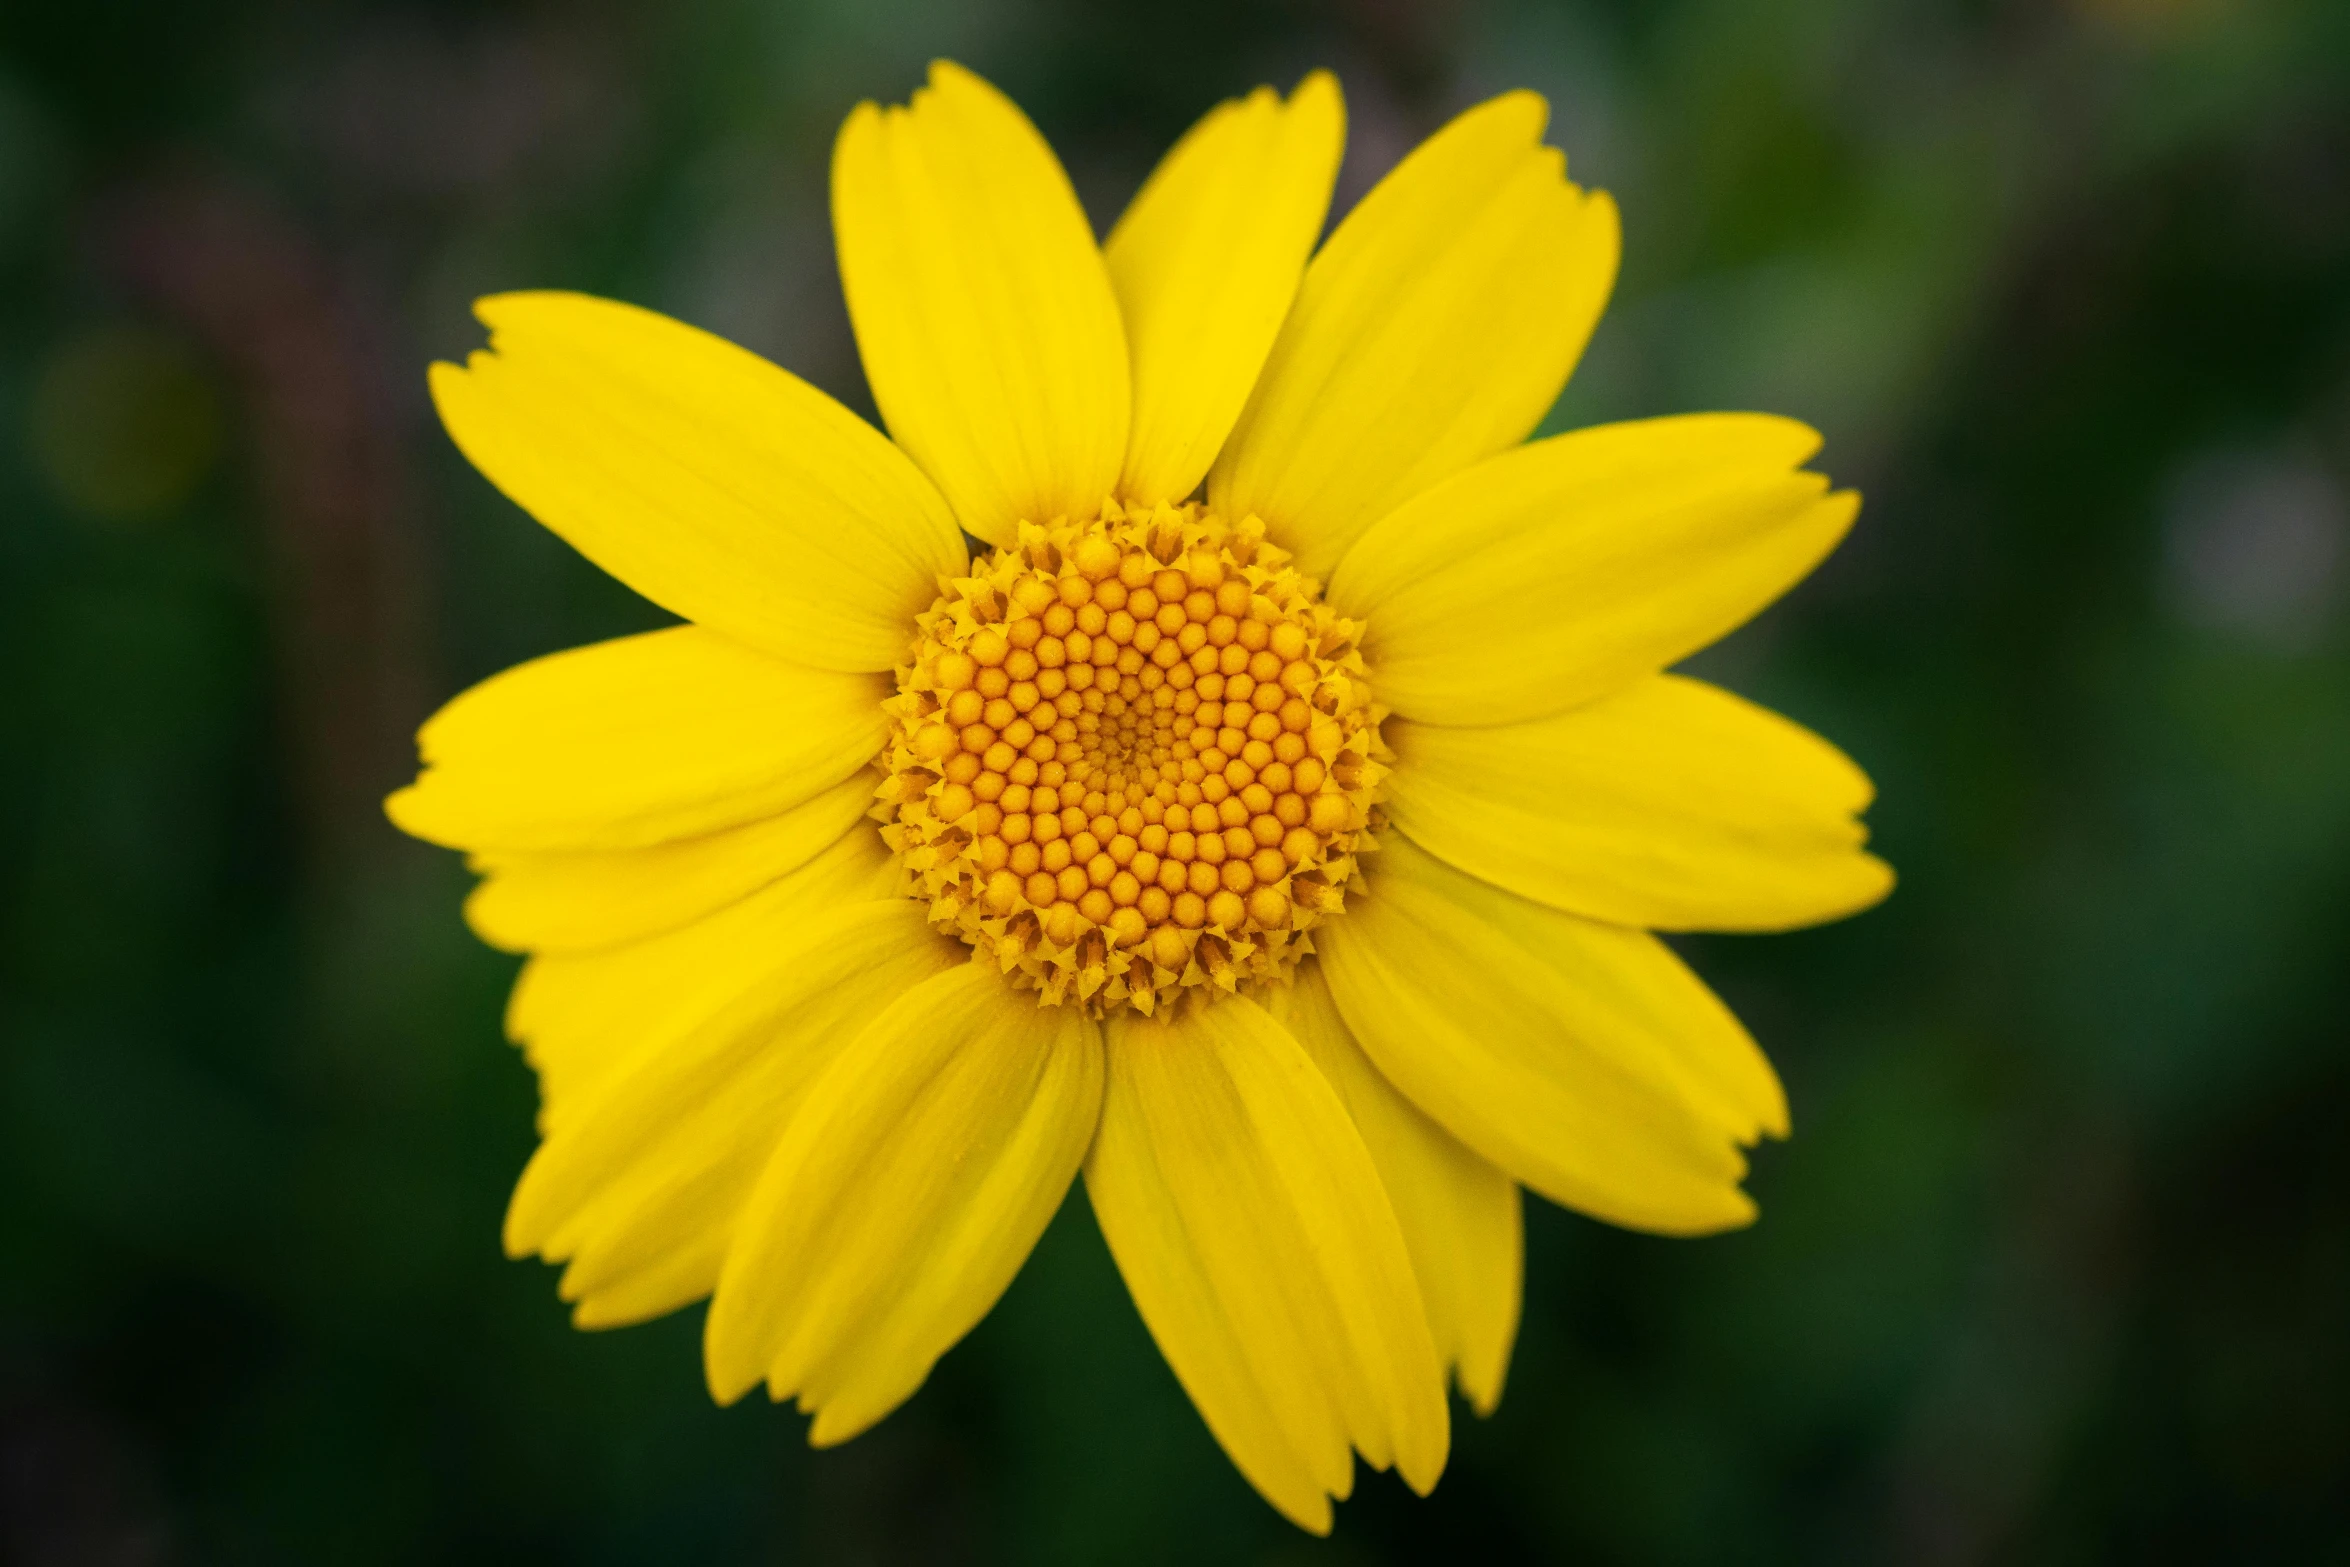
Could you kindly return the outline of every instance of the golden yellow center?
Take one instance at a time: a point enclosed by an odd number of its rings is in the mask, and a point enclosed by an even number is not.
[[[1237,527],[1195,506],[1126,512],[1111,504],[1095,522],[1023,528],[1017,545],[985,555],[923,615],[913,664],[899,671],[880,807],[885,834],[937,926],[961,937],[1044,1003],[1153,1012],[1186,994],[1288,978],[1319,922],[1339,912],[1372,828],[1386,756],[1358,651],[1359,626],[1334,614],[1253,519]]]

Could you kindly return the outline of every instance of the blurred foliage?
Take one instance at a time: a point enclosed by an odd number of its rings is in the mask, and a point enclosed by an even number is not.
[[[1292,0],[1133,8],[1079,0],[682,0],[672,5],[80,0],[0,12],[0,1241],[0,1554],[22,1563],[844,1561],[2310,1562],[2350,1560],[2350,612],[2350,6],[2297,0]],[[1217,97],[1331,64],[1349,90],[1348,201],[1452,109],[1512,84],[1544,90],[1576,175],[1616,191],[1628,224],[1622,288],[1552,426],[1697,408],[1760,406],[1815,422],[1830,470],[1871,497],[1856,537],[1817,579],[1698,666],[1839,739],[1879,780],[1878,839],[1905,879],[1882,910],[1825,931],[1691,944],[1783,1068],[1798,1134],[1759,1155],[1755,1229],[1695,1244],[1634,1236],[1535,1205],[1524,1332],[1502,1411],[1458,1422],[1451,1471],[1428,1502],[1370,1474],[1328,1543],[1293,1534],[1231,1473],[1151,1347],[1077,1199],[995,1313],[907,1408],[845,1450],[811,1454],[789,1410],[708,1405],[693,1313],[618,1335],[573,1332],[544,1269],[498,1256],[501,1204],[531,1144],[532,1085],[498,1028],[510,965],[462,932],[460,866],[391,834],[375,805],[408,771],[413,725],[446,694],[519,658],[657,622],[464,468],[429,415],[421,367],[478,341],[467,301],[509,286],[577,286],[657,306],[750,343],[867,410],[831,264],[824,182],[831,131],[858,97],[900,97],[942,52],[993,76],[1036,115],[1104,225],[1162,148]]]

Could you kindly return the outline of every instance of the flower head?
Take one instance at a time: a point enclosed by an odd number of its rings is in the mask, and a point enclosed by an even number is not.
[[[1124,512],[1113,499],[1093,522],[1029,530],[1026,548],[996,552],[923,618],[920,647],[901,677],[883,792],[895,816],[883,834],[931,903],[936,925],[959,933],[1021,988],[1099,1016],[1127,1009],[1148,1015],[1188,998],[1290,980],[1315,925],[1344,907],[1387,758],[1357,645],[1361,627],[1335,614],[1254,523],[1238,529],[1195,506]]]
[[[942,62],[908,108],[859,107],[837,144],[833,212],[849,309],[887,437],[775,365],[660,315],[570,294],[485,299],[490,348],[432,375],[443,420],[475,465],[540,521],[688,624],[537,660],[461,694],[423,729],[424,773],[388,807],[408,832],[468,851],[484,878],[467,911],[485,940],[529,954],[507,1020],[541,1077],[543,1136],[508,1213],[508,1249],[558,1260],[581,1326],[631,1323],[710,1296],[704,1346],[712,1392],[795,1397],[826,1444],[882,1419],[995,1302],[1079,1173],[1149,1329],[1226,1452],[1277,1509],[1320,1532],[1359,1455],[1427,1491],[1446,1461],[1448,1374],[1480,1412],[1498,1400],[1518,1314],[1521,1186],[1615,1223],[1685,1235],[1747,1222],[1742,1147],[1788,1127],[1780,1087],[1758,1048],[1651,930],[1783,928],[1857,911],[1891,884],[1863,847],[1868,781],[1824,741],[1710,686],[1661,671],[1750,617],[1834,548],[1858,504],[1802,468],[1818,440],[1789,420],[1718,414],[1604,427],[1527,444],[1596,322],[1617,264],[1615,207],[1567,182],[1538,98],[1515,92],[1466,112],[1402,162],[1316,251],[1341,148],[1342,109],[1329,77],[1219,106],[1173,149],[1099,248],[1052,153],[1017,109],[975,76]]]

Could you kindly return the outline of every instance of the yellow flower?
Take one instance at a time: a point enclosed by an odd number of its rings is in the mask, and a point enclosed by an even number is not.
[[[1177,145],[1099,248],[1052,152],[1011,102],[943,62],[907,108],[858,107],[836,145],[833,216],[850,313],[888,438],[783,370],[685,325],[617,303],[547,292],[483,300],[492,346],[431,378],[447,428],[493,483],[595,561],[690,624],[538,659],[460,695],[422,730],[423,776],[388,805],[407,832],[467,851],[484,878],[467,914],[488,942],[528,954],[507,1021],[541,1078],[543,1139],[508,1213],[508,1250],[558,1260],[581,1327],[622,1325],[711,1297],[704,1347],[713,1395],[796,1396],[819,1445],[848,1439],[899,1405],[1002,1292],[1080,1170],[1100,1227],[1158,1345],[1239,1470],[1296,1524],[1325,1532],[1360,1455],[1426,1492],[1446,1462],[1448,1374],[1481,1413],[1498,1400],[1519,1310],[1520,1186],[1619,1225],[1692,1235],[1748,1222],[1742,1147],[1788,1124],[1774,1073],[1737,1022],[1650,930],[1773,930],[1845,915],[1883,896],[1891,875],[1863,850],[1867,779],[1809,732],[1665,667],[1751,617],[1834,548],[1858,504],[1802,468],[1818,439],[1792,421],[1739,414],[1652,419],[1522,444],[1555,399],[1605,303],[1619,253],[1613,202],[1568,183],[1537,96],[1512,92],[1461,115],[1389,174],[1316,252],[1344,134],[1332,79],[1221,105]]]

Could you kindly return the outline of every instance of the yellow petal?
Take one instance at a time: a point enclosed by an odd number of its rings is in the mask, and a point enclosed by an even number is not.
[[[696,837],[782,813],[839,783],[875,759],[887,730],[881,706],[891,687],[886,676],[831,673],[786,664],[696,627],[678,627],[558,653],[508,670],[459,695],[426,722],[418,737],[426,770],[386,803],[392,822],[418,838],[477,851],[563,851],[625,849]]]
[[[1442,1377],[1404,1241],[1371,1157],[1343,1105],[1296,1040],[1249,999],[1229,997],[1173,1023],[1120,1016],[1108,1022],[1109,1076],[1100,1129],[1086,1164],[1087,1188],[1103,1233],[1154,1338],[1227,1454],[1269,1502],[1304,1529],[1327,1533],[1331,1498],[1351,1491],[1350,1445],[1376,1467],[1394,1466],[1423,1495],[1441,1473],[1450,1440]]]
[[[465,905],[467,921],[484,941],[508,951],[584,951],[638,941],[688,924],[795,870],[861,824],[879,842],[878,828],[864,820],[874,801],[876,775],[864,770],[780,815],[706,836],[637,849],[561,854],[492,851],[473,858],[484,879]]]
[[[562,1294],[580,1304],[583,1325],[609,1325],[684,1303],[709,1289],[743,1203],[806,1088],[856,1034],[900,992],[969,957],[966,947],[929,931],[921,904],[898,898],[852,905],[798,931],[793,944],[761,954],[729,999],[683,1029],[654,1029],[641,1036],[566,1115],[554,1121],[515,1190],[505,1226],[508,1253],[569,1261]]]
[[[506,1028],[539,1075],[543,1131],[576,1117],[611,1071],[636,1052],[690,1031],[768,977],[778,955],[798,949],[808,932],[848,906],[896,894],[902,874],[877,833],[851,832],[797,870],[695,922],[652,939],[594,951],[538,955],[524,965],[507,1008]]]
[[[753,1193],[718,1284],[704,1338],[712,1393],[728,1403],[764,1377],[774,1398],[793,1396],[816,1417],[810,1438],[819,1447],[843,1441],[872,1425],[919,1388],[936,1360],[991,1309],[1057,1209],[1078,1168],[1098,1117],[1103,1073],[1099,1029],[1074,1007],[1041,1008],[988,964],[966,962],[908,991],[865,1028],[807,1092]]]
[[[1438,1355],[1453,1370],[1463,1392],[1480,1414],[1491,1414],[1499,1399],[1519,1316],[1522,1268],[1522,1226],[1518,1188],[1507,1176],[1430,1120],[1377,1071],[1338,1014],[1318,964],[1302,964],[1293,984],[1268,988],[1265,1009],[1299,1041],[1346,1106],[1378,1169],[1408,1246]]]
[[[1379,697],[1404,716],[1432,723],[1485,726],[1547,716],[1622,688],[1725,635],[1810,572],[1846,533],[1859,504],[1851,492],[1828,494],[1824,477],[1795,469],[1818,447],[1817,435],[1794,421],[1758,415],[1692,415],[1598,427],[1539,441],[1491,459],[1422,494],[1378,522],[1346,556],[1330,582],[1330,601],[1367,623],[1365,653]]]
[[[1018,522],[1092,515],[1116,482],[1127,439],[1131,394],[1126,346],[1116,301],[1084,213],[1053,152],[1018,108],[989,84],[951,62],[937,61],[907,108],[859,104],[840,131],[833,162],[833,216],[844,289],[865,369],[888,429],[946,494],[964,528],[994,544],[1012,543]]]
[[[776,366],[719,338],[647,310],[579,294],[544,292],[490,296],[476,306],[492,340],[463,367],[435,364],[430,385],[445,424],[465,455],[508,496],[606,570],[670,611],[796,663],[842,671],[884,671],[905,656],[914,617],[933,599],[939,574],[960,572],[968,559],[945,501],[907,457],[845,407]]]
[[[1388,834],[1369,868],[1369,890],[1314,935],[1332,994],[1356,1038],[1387,1078],[1454,1135],[1524,1184],[1557,1202],[1628,1227],[1674,1234],[1704,1233],[1750,1222],[1754,1206],[1738,1186],[1746,1167],[1738,1145],[1786,1128],[1783,1096],[1767,1062],[1726,1008],[1652,935],[1548,910],[1449,868],[1399,834]]]
[[[1527,436],[1554,403],[1600,314],[1615,275],[1619,246],[1617,211],[1605,193],[1586,194],[1565,179],[1562,155],[1539,144],[1548,108],[1536,94],[1515,91],[1464,113],[1406,158],[1351,213],[1312,263],[1251,399],[1209,478],[1210,503],[1228,518],[1256,513],[1306,573],[1326,579],[1350,542],[1379,517],[1436,481]]]
[[[1662,674],[1555,717],[1490,727],[1446,727],[1390,719],[1384,731],[1399,759],[1385,786],[1389,818],[1420,844],[1461,869],[1528,898],[1595,919],[1661,929],[1778,930],[1842,917],[1880,900],[1891,887],[1891,870],[1863,849],[1868,833],[1856,818],[1872,797],[1869,781],[1840,751],[1799,725],[1703,682]]]
[[[1289,308],[1325,217],[1343,146],[1344,110],[1335,78],[1317,71],[1303,81],[1285,106],[1269,87],[1217,106],[1166,155],[1115,227],[1103,250],[1121,308],[1133,360],[1134,409],[1119,493],[1141,503],[1180,502],[1198,485],[1241,411]]]

